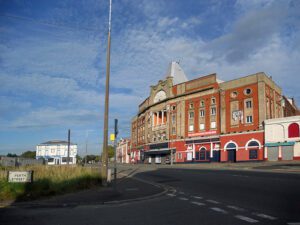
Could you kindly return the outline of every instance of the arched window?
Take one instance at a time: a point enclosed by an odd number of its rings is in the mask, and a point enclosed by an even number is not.
[[[236,144],[235,144],[231,142],[232,143],[230,143],[226,146],[226,150],[236,150],[237,147]]]
[[[259,143],[256,141],[251,141],[248,145],[248,147],[259,147]]]
[[[299,125],[297,123],[293,123],[289,125],[288,130],[288,137],[291,138],[299,137],[300,135],[299,129]]]
[[[260,146],[260,145],[257,141],[253,140],[254,141],[250,141],[246,147],[246,149],[249,149],[249,159],[253,159],[254,160],[258,159],[258,150]]]
[[[206,148],[205,147],[201,147],[200,150],[200,160],[205,160],[206,158]]]

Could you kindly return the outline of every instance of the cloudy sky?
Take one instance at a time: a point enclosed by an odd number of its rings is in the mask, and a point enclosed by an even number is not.
[[[149,86],[165,76],[169,61],[179,61],[189,79],[216,72],[220,80],[228,80],[253,73],[263,71],[274,79],[287,96],[294,97],[300,106],[299,84],[300,80],[300,1],[293,0],[146,0],[113,0],[110,114],[110,128],[115,117],[120,120],[120,136],[127,137],[130,133],[130,121],[137,111],[138,104],[149,95]],[[103,115],[107,33],[108,7],[108,0],[0,0],[0,155],[10,152],[19,153],[28,150],[34,150],[36,144],[53,139],[67,139],[67,128],[72,129],[72,141],[79,145],[79,152],[82,156],[85,151],[83,146],[88,132],[89,153],[100,153],[103,136]]]

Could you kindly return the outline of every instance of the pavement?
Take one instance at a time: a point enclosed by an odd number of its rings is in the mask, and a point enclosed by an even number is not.
[[[215,162],[217,163],[194,163],[182,164],[164,165],[156,164],[158,165],[140,164],[136,164],[135,167],[140,168],[148,169],[148,170],[164,168],[168,168],[189,169],[197,169],[228,170],[241,170],[269,172],[288,173],[300,173],[300,161],[275,161],[277,162],[263,161],[259,162],[255,161],[256,162],[248,162],[230,163],[224,162],[226,163]],[[133,165],[126,164],[122,164],[118,167],[125,168],[131,168]]]

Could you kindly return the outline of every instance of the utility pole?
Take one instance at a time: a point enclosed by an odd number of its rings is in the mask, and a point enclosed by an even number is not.
[[[108,128],[109,108],[109,88],[110,68],[110,56],[111,36],[111,18],[112,0],[109,0],[109,14],[108,35],[108,43],[107,50],[106,77],[106,81],[105,102],[104,123],[103,137],[102,160],[101,168],[102,184],[103,186],[107,186],[107,182],[108,162]]]
[[[85,157],[85,166],[87,163],[87,159],[88,145],[88,138],[89,132],[87,129],[86,134],[86,144],[85,142],[86,146],[85,145],[86,150],[85,148],[86,151],[85,154],[86,152]]]
[[[118,119],[115,119],[114,122],[114,133],[115,137],[114,144],[114,187],[116,190],[117,171],[117,160],[116,153],[117,155],[116,146],[118,131]]]
[[[70,153],[70,128],[68,131],[68,145],[67,158],[67,165],[69,165]]]

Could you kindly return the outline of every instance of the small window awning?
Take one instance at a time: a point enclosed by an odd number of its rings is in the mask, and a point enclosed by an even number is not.
[[[295,142],[280,142],[276,143],[265,143],[265,147],[271,147],[286,146],[291,146],[295,144]]]
[[[172,149],[174,154],[175,151],[176,153],[176,148],[163,148],[159,149],[154,149],[147,151],[144,152],[145,155],[150,155],[165,154],[170,154]]]

